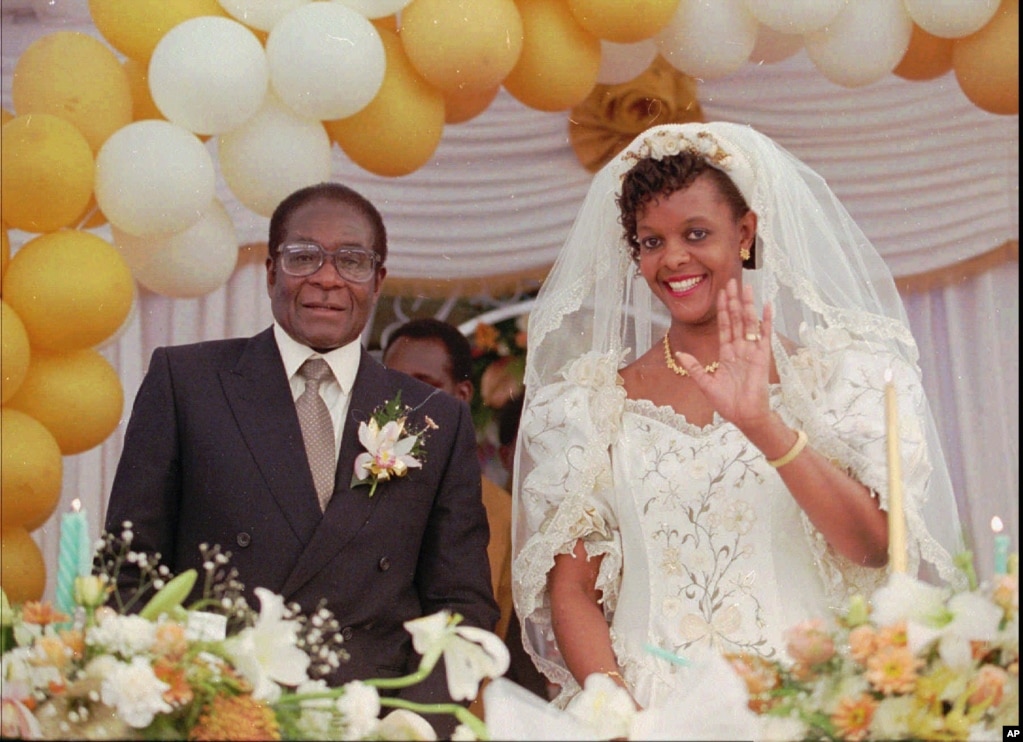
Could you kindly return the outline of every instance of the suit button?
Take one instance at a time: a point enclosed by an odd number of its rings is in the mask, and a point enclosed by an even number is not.
[[[346,625],[341,631],[342,638],[347,641],[351,640],[354,632],[352,628]]]
[[[251,537],[249,533],[245,532],[241,532],[237,534],[236,541],[238,546],[244,548],[250,545],[251,541]]]
[[[379,570],[385,572],[389,570],[391,565],[388,557],[383,557],[378,561],[378,566]]]

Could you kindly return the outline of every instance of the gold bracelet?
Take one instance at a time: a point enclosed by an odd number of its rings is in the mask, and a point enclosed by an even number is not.
[[[777,459],[766,461],[772,468],[779,468],[789,463],[799,455],[807,444],[808,440],[807,434],[801,429],[797,431],[797,440],[787,453]]]
[[[611,678],[616,678],[624,684],[625,681],[622,675],[617,671],[602,671],[602,675],[603,674]]]

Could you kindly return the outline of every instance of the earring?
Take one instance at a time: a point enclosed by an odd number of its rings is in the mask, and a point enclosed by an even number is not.
[[[740,257],[743,262],[748,261],[751,256],[750,250],[744,247],[740,249]]]

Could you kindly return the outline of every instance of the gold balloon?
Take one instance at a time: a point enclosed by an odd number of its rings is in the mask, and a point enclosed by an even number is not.
[[[9,121],[14,117],[13,113],[9,112],[5,107],[0,110],[0,125],[5,124]]]
[[[947,73],[952,68],[952,56],[953,40],[932,35],[914,23],[909,46],[903,58],[893,71],[894,74],[908,80],[919,81],[933,79]]]
[[[519,101],[532,108],[543,111],[558,111],[565,110],[583,101],[594,88],[600,64],[601,44],[598,37],[581,27],[562,0],[519,0],[518,5],[523,20],[524,38],[523,48],[518,62],[504,81],[505,88]]]
[[[202,16],[230,17],[216,0],[89,0],[89,8],[92,21],[106,41],[127,57],[147,63],[158,42],[171,28],[186,20]]]
[[[979,108],[994,114],[1015,115],[1019,113],[1019,15],[1018,0],[1004,0],[990,22],[977,32],[953,41],[952,67],[963,93]]]
[[[148,81],[148,69],[146,65],[128,57],[122,64],[128,80],[132,98],[132,120],[136,121],[148,119],[154,119],[167,120],[153,101]]]
[[[61,452],[56,440],[43,424],[24,412],[4,406],[0,411],[0,442],[2,442],[0,478],[0,519],[5,529],[9,526],[22,526],[32,530],[46,521],[52,514],[59,500],[63,475]]]
[[[490,90],[479,93],[462,94],[454,93],[444,93],[445,113],[445,124],[451,124],[462,123],[471,120],[487,109],[496,97],[500,89],[500,85]]]
[[[401,40],[410,62],[427,81],[441,90],[449,92],[480,93],[500,85],[516,63],[523,46],[523,24],[515,0],[416,0],[403,9],[401,15]]]
[[[86,451],[103,442],[117,426],[123,409],[123,389],[117,373],[106,359],[95,350],[86,349],[63,353],[51,353],[37,350],[32,354],[31,361],[23,382],[6,406],[23,412],[39,421],[53,434],[63,455],[72,455]]]
[[[2,281],[2,277],[5,272],[10,259],[11,253],[10,242],[6,225],[0,227],[0,281]]]
[[[95,154],[112,133],[132,121],[132,97],[128,79],[115,53],[95,37],[73,31],[62,31],[43,36],[30,45],[16,62],[12,84],[12,100],[17,114],[48,113],[64,118],[80,129]]]
[[[386,56],[386,71],[381,87],[374,99],[363,109],[348,118],[323,122],[328,134],[357,165],[377,175],[398,176],[409,174],[426,164],[437,149],[443,132],[445,110],[444,99],[440,91],[423,79],[408,60],[397,33],[378,28]]]
[[[679,0],[633,0],[629,3],[618,0],[568,0],[568,6],[576,19],[583,28],[600,38],[613,42],[625,44],[633,43],[652,37],[669,23],[674,16],[679,5]]]
[[[86,138],[73,124],[62,118],[47,113],[32,113],[16,117],[2,127],[0,182],[0,206],[4,223],[12,227],[30,232],[50,232],[72,224],[82,214],[92,194],[95,171],[94,155]]]
[[[115,247],[95,234],[75,230],[64,230],[39,236],[29,241],[14,255],[4,277],[3,298],[16,312],[24,324],[33,348],[55,351],[66,351],[92,347],[105,340],[121,327],[131,308],[134,294],[134,280],[128,267]]]
[[[23,323],[13,309],[4,301],[0,301],[0,403],[5,404],[17,391],[23,382],[29,366],[31,354],[29,339]]]
[[[39,548],[26,529],[18,525],[7,526],[6,521],[0,533],[0,584],[12,604],[41,600],[45,589],[46,577],[46,568],[45,561]]]

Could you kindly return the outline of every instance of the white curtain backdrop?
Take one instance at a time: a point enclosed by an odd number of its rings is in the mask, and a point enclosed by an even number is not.
[[[961,263],[1018,238],[1018,116],[997,116],[980,111],[964,97],[951,73],[929,82],[909,82],[894,76],[856,90],[828,83],[802,52],[778,65],[749,66],[726,79],[700,82],[699,95],[705,118],[746,122],[773,137],[823,175],[880,250],[898,278]],[[379,206],[387,223],[391,253],[387,265],[392,276],[425,281],[485,277],[546,267],[553,261],[590,181],[568,143],[567,113],[544,113],[528,109],[503,92],[486,112],[472,121],[448,127],[436,155],[424,168],[404,178],[384,179],[357,168],[335,147],[334,178],[352,185]],[[1018,551],[1018,326],[1019,292],[1018,261],[933,290],[904,296],[921,352],[921,366],[942,432],[964,523],[982,578],[992,571],[991,517],[1000,516]],[[154,347],[254,333],[271,323],[260,256],[248,256],[225,286],[200,299],[176,300],[141,290],[129,322],[100,350],[121,375],[126,405],[120,426],[100,447],[64,459],[64,487],[55,515],[33,534],[49,565],[47,596],[52,596],[61,516],[78,497],[89,511],[93,536],[98,534],[132,402]],[[13,112],[10,91],[16,60],[34,38],[69,27],[45,26],[28,17],[5,16],[3,20],[3,107]],[[240,244],[265,242],[268,220],[238,204],[218,174],[218,196],[233,217]],[[14,250],[33,236],[11,231]],[[70,28],[97,35],[90,26]]]

